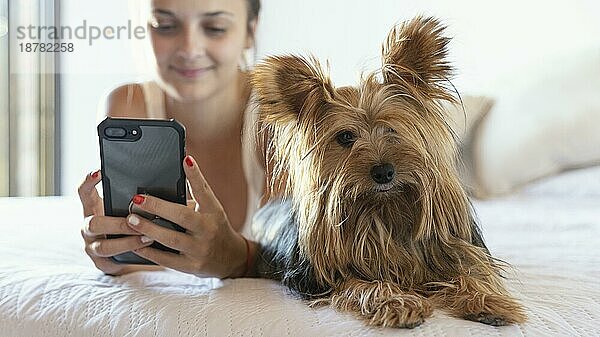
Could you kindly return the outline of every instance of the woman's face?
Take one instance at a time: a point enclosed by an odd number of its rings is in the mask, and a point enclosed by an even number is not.
[[[236,83],[237,75],[243,50],[253,45],[253,31],[249,31],[247,20],[247,8],[246,0],[153,0],[151,19],[149,24],[150,34],[160,76],[167,86],[169,91],[179,99],[187,101],[202,100]],[[254,30],[254,22],[250,29]]]

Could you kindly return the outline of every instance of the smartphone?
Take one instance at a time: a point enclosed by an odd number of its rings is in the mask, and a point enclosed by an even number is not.
[[[185,232],[185,229],[174,223],[151,214],[131,209],[133,196],[137,194],[146,194],[179,204],[186,205],[186,179],[182,164],[185,156],[185,128],[175,120],[138,119],[116,118],[108,117],[97,126],[99,140],[105,216],[126,217],[130,212],[134,212],[160,225],[170,229]],[[156,264],[131,252],[127,252],[111,257],[114,262],[125,264]],[[154,241],[151,247],[177,253],[179,252]],[[109,238],[122,237],[126,235],[108,235]]]

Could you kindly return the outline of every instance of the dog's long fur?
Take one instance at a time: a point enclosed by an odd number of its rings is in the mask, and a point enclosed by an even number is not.
[[[335,88],[316,60],[293,56],[271,57],[256,67],[252,79],[258,98],[261,123],[270,136],[270,152],[274,164],[272,182],[274,188],[284,185],[285,191],[281,199],[271,201],[257,215],[254,222],[262,249],[258,270],[261,275],[278,279],[314,304],[328,303],[341,310],[354,312],[371,324],[414,328],[432,313],[432,308],[441,308],[456,316],[496,325],[524,322],[526,317],[522,308],[505,290],[501,278],[502,265],[490,255],[482,240],[472,208],[458,178],[455,162],[456,154],[455,138],[446,120],[440,101],[457,101],[448,86],[452,68],[446,60],[448,39],[442,36],[444,28],[436,19],[418,17],[391,31],[383,48],[383,65],[380,71],[364,78],[358,87]],[[394,168],[392,181],[383,185],[374,182],[372,168],[386,163]]]

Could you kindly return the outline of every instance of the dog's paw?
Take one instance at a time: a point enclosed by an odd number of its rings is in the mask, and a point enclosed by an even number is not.
[[[484,308],[481,308],[481,312],[472,313],[466,312],[463,317],[468,320],[479,322],[494,326],[501,326],[513,324],[522,323],[526,320],[526,316],[522,307],[513,298],[497,295],[495,296],[486,296],[484,302],[485,300]]]
[[[482,323],[494,326],[500,326],[509,325],[510,323],[506,321],[504,317],[491,314],[487,313],[480,313],[478,314],[468,314],[464,316],[465,319]]]
[[[381,304],[372,315],[369,320],[369,324],[387,327],[406,328],[414,328],[422,324],[426,318],[432,316],[432,308],[428,301],[422,298],[408,295],[410,296],[402,296],[401,298],[388,300]]]

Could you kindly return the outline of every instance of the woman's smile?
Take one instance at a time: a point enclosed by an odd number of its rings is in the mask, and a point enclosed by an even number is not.
[[[195,79],[199,78],[208,72],[216,68],[214,67],[216,66],[198,67],[181,67],[170,65],[172,66],[168,67],[180,76],[186,79]]]

